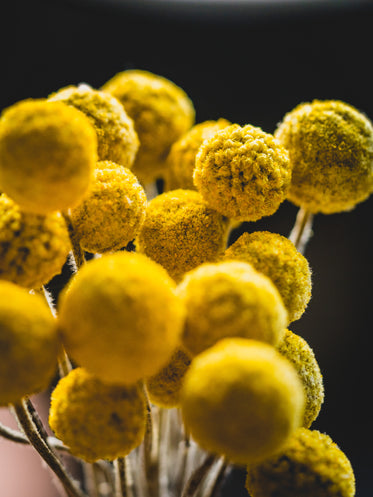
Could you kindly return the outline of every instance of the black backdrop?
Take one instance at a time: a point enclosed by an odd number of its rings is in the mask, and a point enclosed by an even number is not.
[[[372,64],[372,41],[373,11],[371,2],[340,2],[294,9],[265,7],[264,3],[255,8],[231,6],[227,9],[203,9],[197,5],[194,11],[149,7],[149,2],[70,1],[54,0],[14,0],[9,4],[4,0],[0,8],[0,109],[27,97],[43,97],[65,85],[86,82],[97,88],[118,71],[130,68],[145,69],[165,76],[184,88],[195,104],[198,122],[223,117],[240,124],[251,123],[271,133],[282,116],[300,102],[326,98],[341,99],[355,106],[373,119]],[[325,379],[326,399],[321,413],[313,427],[329,434],[350,458],[357,476],[357,497],[370,497],[372,493],[370,470],[372,466],[370,397],[372,376],[371,365],[373,242],[371,236],[373,202],[373,197],[348,213],[315,217],[313,237],[305,253],[313,270],[313,298],[304,316],[291,329],[303,336],[314,349]],[[245,230],[268,229],[287,236],[295,219],[297,209],[286,201],[276,214],[253,225],[245,224]],[[238,473],[228,488],[231,495],[246,495],[242,489],[243,473]]]

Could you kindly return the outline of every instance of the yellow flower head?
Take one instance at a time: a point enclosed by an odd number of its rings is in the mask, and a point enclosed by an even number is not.
[[[235,261],[210,264],[204,264],[186,274],[178,288],[178,293],[184,301],[186,310],[186,317],[182,341],[187,350],[193,355],[198,354],[223,338],[230,337],[250,338],[277,345],[283,337],[287,321],[287,313],[277,290],[269,278],[257,272],[250,264]]]
[[[346,456],[332,440],[329,436],[318,431],[299,428],[283,449],[277,454],[262,463],[248,466],[246,485],[251,497],[355,497],[355,478],[350,462]]]
[[[98,142],[98,160],[110,160],[128,168],[132,167],[139,146],[139,142],[132,119],[128,116],[120,102],[116,98],[105,92],[96,90],[85,84],[77,86],[69,86],[58,91],[50,96],[49,101],[61,101],[82,111],[88,118],[96,131]]]
[[[224,260],[240,260],[252,264],[254,268],[269,277],[277,288],[283,300],[285,306],[288,312],[289,322],[295,321],[301,317],[310,301],[312,284],[311,279],[311,272],[307,259],[299,252],[291,241],[285,237],[278,234],[262,231],[263,232],[244,233],[227,249],[224,255]]]
[[[218,132],[202,143],[196,158],[196,165],[194,171],[194,182],[197,188],[212,207],[230,218],[242,221],[254,221],[274,213],[285,199],[290,185],[291,173],[287,151],[272,135],[264,132],[259,128],[249,125],[242,127],[234,124]]]
[[[295,204],[303,207],[311,212],[329,214],[352,209],[358,203],[366,199],[373,192],[373,125],[366,116],[348,104],[338,101],[329,100],[323,101],[316,100],[311,103],[300,104],[285,116],[275,133],[279,141],[288,149],[293,173],[288,198]]]
[[[193,125],[195,117],[195,111],[191,101],[183,90],[172,82],[165,78],[143,70],[128,70],[119,73],[105,83],[102,89],[117,98],[123,105],[128,115],[132,118],[140,141],[140,145],[133,170],[136,175],[143,183],[147,183],[162,175],[166,167],[166,159],[171,145]]]
[[[130,170],[110,161],[99,161],[96,166],[95,173],[95,178],[88,194],[81,204],[72,210],[71,217],[74,229],[84,250],[94,253],[101,253],[122,248],[135,238],[145,217],[146,201],[146,196],[143,188]]]
[[[193,359],[192,363],[185,377],[181,395],[181,405],[184,422],[191,435],[200,446],[208,451],[225,456],[234,463],[241,464],[263,460],[278,451],[301,424],[304,404],[304,394],[302,385],[292,365],[278,353],[274,347],[258,341],[239,338],[222,340]]]
[[[88,262],[74,276],[69,286],[63,292],[59,301],[59,327],[66,350],[75,362],[106,382],[129,384],[156,373],[167,363],[179,342],[184,316],[184,308],[175,291],[175,284],[163,268],[143,255],[121,251]]]
[[[49,423],[56,436],[64,442],[70,449],[72,454],[88,462],[93,462],[99,459],[113,460],[126,455],[141,443],[145,433],[146,421],[146,400],[142,386],[137,384],[126,387],[117,385],[109,385],[102,382],[82,368],[77,368],[59,381],[51,396],[51,403],[49,417]]]
[[[90,185],[97,156],[97,141],[96,134],[87,117],[76,109],[61,102],[52,102],[42,99],[30,99],[16,103],[3,112],[0,122],[0,182],[2,190],[20,205],[23,210],[43,214],[58,210],[63,211],[78,204],[82,199]]]
[[[58,213],[51,213],[44,215],[22,212],[19,206],[3,193],[0,197],[0,278],[13,282],[29,289],[38,288],[48,283],[55,275],[60,273],[68,254],[71,249],[68,232],[63,217]]]
[[[36,393],[48,387],[56,370],[59,347],[55,319],[44,299],[39,295],[30,294],[27,290],[10,282],[0,280],[0,405],[5,405],[19,401],[22,397]]]

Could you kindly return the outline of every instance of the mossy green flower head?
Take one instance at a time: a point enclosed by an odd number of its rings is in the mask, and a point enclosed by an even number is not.
[[[254,221],[274,213],[285,199],[290,185],[291,171],[287,150],[271,135],[252,125],[241,126],[235,124],[215,133],[211,138],[205,140],[202,144],[197,155],[194,173],[194,183],[202,195],[211,206],[228,217],[242,221]]]
[[[0,122],[0,182],[2,191],[19,204],[22,210],[42,214],[54,211],[63,211],[78,204],[82,200],[88,189],[93,176],[94,167],[97,160],[97,141],[96,134],[87,117],[76,109],[61,102],[52,102],[42,99],[31,99],[16,103],[3,112]]]
[[[76,368],[59,381],[51,396],[51,403],[49,417],[49,423],[56,436],[62,440],[70,449],[72,454],[89,462],[93,462],[99,459],[113,460],[126,455],[141,443],[145,433],[146,419],[146,402],[143,387],[139,383],[128,387],[107,384],[90,374],[83,368]]]
[[[249,465],[247,475],[246,486],[251,497],[355,497],[355,478],[351,464],[346,456],[332,440],[329,436],[318,431],[300,428],[278,454],[257,465]]]
[[[0,280],[0,405],[4,406],[10,403],[18,402],[21,398],[41,391],[47,388],[52,379],[57,367],[57,358],[59,350],[59,343],[56,328],[55,319],[44,299],[38,295],[31,294],[25,289],[8,281]]]
[[[368,198],[373,190],[373,127],[371,121],[362,113],[350,105],[340,101],[328,100],[322,101],[316,100],[310,103],[301,104],[287,114],[277,128],[275,135],[288,150],[293,171],[292,182],[288,197],[293,203],[315,213],[329,214],[352,209],[358,203]]]
[[[301,424],[304,405],[304,394],[301,382],[292,365],[278,353],[274,347],[258,341],[237,338],[222,340],[193,359],[192,363],[185,377],[181,395],[181,405],[184,422],[191,435],[200,446],[208,451],[225,456],[234,463],[241,464],[263,460],[280,450],[294,432]]]
[[[186,274],[178,287],[178,293],[185,303],[186,317],[182,340],[185,347],[193,356],[214,345],[221,338],[238,337],[256,339],[276,346],[282,338],[287,322],[287,314],[280,296],[270,279],[258,272],[248,263],[236,261],[230,261],[211,264],[204,264]]]
[[[86,263],[72,279],[71,283],[63,292],[59,301],[59,328],[67,352],[76,363],[106,382],[129,384],[157,373],[167,362],[179,343],[184,317],[184,310],[182,302],[176,294],[174,282],[160,265],[140,254],[122,251],[114,254],[106,255]]]

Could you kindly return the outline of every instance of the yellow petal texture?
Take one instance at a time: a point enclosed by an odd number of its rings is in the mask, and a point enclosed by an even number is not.
[[[184,422],[191,435],[200,446],[208,451],[226,456],[228,460],[240,464],[263,460],[281,449],[301,423],[304,405],[304,394],[302,385],[292,365],[278,353],[274,347],[254,340],[236,338],[223,340],[194,358],[184,380],[181,398],[181,405]]]
[[[8,281],[0,280],[0,405],[5,405],[19,401],[24,396],[33,394],[46,389],[49,385],[57,368],[57,358],[59,350],[59,342],[57,334],[56,323],[46,302],[42,296],[31,294],[25,289]]]
[[[70,449],[72,454],[88,462],[93,462],[99,459],[113,460],[118,457],[123,457],[140,444],[144,436],[146,423],[146,400],[141,384],[136,384],[128,387],[106,384],[87,372],[84,368],[76,368],[59,381],[51,396],[51,403],[49,415],[49,423],[56,436],[64,442]]]
[[[67,352],[78,365],[84,367],[104,381],[125,384],[131,384],[147,376],[153,375],[167,363],[179,342],[184,316],[184,311],[182,303],[175,293],[175,284],[163,268],[143,255],[121,251],[114,254],[106,255],[85,264],[73,278],[71,283],[61,296],[59,303],[59,327]]]
[[[31,99],[16,103],[3,112],[0,122],[0,179],[1,189],[20,205],[23,210],[43,214],[58,210],[65,210],[78,204],[82,199],[90,185],[97,156],[97,141],[96,134],[87,117],[79,111],[60,102],[52,102],[42,99]]]
[[[371,121],[362,113],[353,107],[341,101],[328,100],[322,101],[316,100],[310,103],[301,104],[284,116],[275,133],[279,141],[288,149],[293,172],[291,185],[288,197],[293,203],[315,213],[329,214],[352,209],[358,203],[366,199],[373,192],[373,127]]]
[[[193,355],[198,354],[223,338],[232,337],[238,337],[255,339],[274,345],[278,345],[283,336],[287,321],[287,313],[280,296],[277,290],[269,278],[257,272],[250,264],[237,261],[230,261],[211,264],[204,264],[186,274],[177,289],[178,293],[185,303],[186,317],[182,339],[184,347]]]
[[[282,450],[273,457],[262,463],[248,466],[246,486],[251,497],[355,497],[355,478],[350,462],[346,456],[332,440],[329,436],[316,430],[309,430],[301,427]]]

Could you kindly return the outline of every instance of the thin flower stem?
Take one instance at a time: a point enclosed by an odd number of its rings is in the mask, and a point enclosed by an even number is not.
[[[224,458],[221,458],[218,462],[217,472],[209,483],[209,484],[203,495],[205,497],[216,497],[218,494],[220,487],[221,483],[222,483],[228,466]]]
[[[71,217],[69,212],[62,212],[68,231],[72,248],[72,251],[75,263],[78,270],[85,262],[84,252],[80,246],[80,242],[73,227]]]
[[[21,431],[15,430],[13,429],[3,425],[4,424],[0,423],[0,436],[8,440],[15,442],[15,443],[28,444],[30,443],[27,437],[20,432]]]
[[[143,447],[143,461],[148,491],[148,495],[155,497],[159,496],[159,421],[157,424],[152,415],[152,410],[145,386],[144,389],[147,401],[147,424]]]
[[[197,491],[200,485],[206,476],[208,472],[213,465],[217,459],[217,456],[210,454],[208,454],[205,459],[202,463],[192,474],[189,480],[186,485],[182,494],[182,497],[193,497]]]
[[[298,212],[294,226],[289,236],[289,238],[294,244],[297,249],[300,253],[304,254],[306,246],[310,239],[313,233],[312,228],[313,219],[314,215],[310,212],[303,208],[300,208]]]
[[[126,467],[125,460],[122,456],[114,461],[115,479],[115,497],[127,497],[127,486]]]

